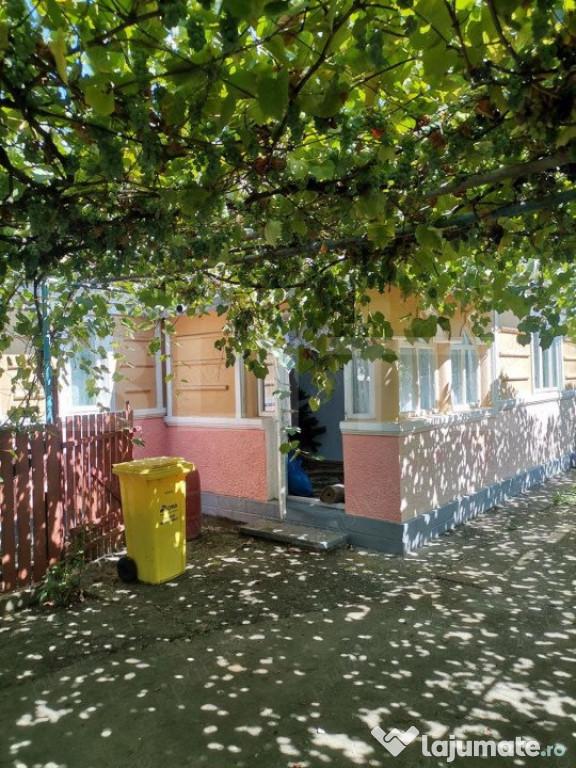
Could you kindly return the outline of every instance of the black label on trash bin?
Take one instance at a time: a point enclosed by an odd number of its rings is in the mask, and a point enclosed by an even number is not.
[[[160,525],[164,525],[172,523],[177,521],[178,517],[177,512],[178,507],[177,503],[169,505],[164,505],[161,507],[159,512],[160,516]]]

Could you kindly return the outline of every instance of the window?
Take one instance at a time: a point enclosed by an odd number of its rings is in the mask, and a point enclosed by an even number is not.
[[[113,408],[114,404],[112,389],[113,358],[110,348],[110,339],[105,340],[93,338],[88,346],[69,361],[68,384],[63,393],[63,406],[68,412],[93,411],[100,407]],[[94,379],[98,388],[98,393],[91,391],[94,385]]]
[[[534,373],[534,385],[535,389],[550,389],[559,388],[561,367],[560,363],[561,351],[561,337],[556,338],[546,350],[541,347],[539,334],[535,333],[532,338],[533,365]]]
[[[346,365],[346,410],[348,415],[372,417],[373,409],[373,385],[374,379],[373,364],[369,361],[362,358],[354,354],[351,361]]]
[[[479,399],[479,389],[478,385],[479,365],[477,349],[469,336],[464,332],[460,341],[453,345],[451,351],[451,390],[453,407],[478,404]]]
[[[425,347],[417,346],[415,347],[400,347],[398,356],[399,366],[400,392],[400,412],[416,412],[434,410],[436,403],[434,376],[435,370],[434,349]]]

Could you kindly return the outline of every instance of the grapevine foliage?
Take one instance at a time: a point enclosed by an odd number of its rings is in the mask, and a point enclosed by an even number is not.
[[[409,336],[431,335],[460,306],[471,308],[475,331],[482,336],[491,310],[511,310],[520,318],[524,335],[539,329],[546,340],[571,330],[574,306],[576,135],[576,17],[574,0],[449,0],[382,3],[376,0],[221,0],[122,0],[113,5],[72,0],[6,0],[0,12],[0,325],[16,313],[31,339],[38,339],[37,304],[21,299],[49,279],[59,302],[60,336],[82,334],[86,316],[108,311],[113,290],[122,310],[156,316],[175,303],[219,307],[231,330],[223,345],[230,357],[237,352],[261,375],[269,348],[293,341],[302,350],[314,349],[318,371],[335,370],[357,346],[362,354],[386,356],[387,317],[368,311],[370,294],[393,285],[416,300]],[[97,286],[104,308],[73,313],[73,296]],[[5,327],[1,344],[6,347],[15,330]]]

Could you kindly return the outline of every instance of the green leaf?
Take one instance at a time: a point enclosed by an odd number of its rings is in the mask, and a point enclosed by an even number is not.
[[[104,116],[110,115],[113,111],[115,106],[114,94],[100,85],[94,84],[86,87],[85,94],[86,103],[94,109],[99,115]]]
[[[369,240],[379,247],[383,247],[389,243],[395,236],[395,230],[393,221],[386,223],[378,223],[372,224],[367,227],[367,236]]]
[[[299,157],[293,153],[289,153],[287,157],[287,163],[289,171],[295,179],[304,179],[308,174],[309,165],[307,160]]]
[[[330,160],[326,160],[322,165],[311,165],[309,169],[310,174],[314,177],[320,181],[330,179],[334,177],[335,169],[334,163]]]
[[[264,75],[259,78],[257,89],[257,97],[260,108],[265,116],[281,119],[288,105],[288,72],[285,70],[277,75]]]
[[[311,396],[308,401],[311,411],[315,412],[319,410],[321,403],[320,398],[316,396]]]
[[[282,222],[275,220],[273,220],[268,222],[265,226],[264,234],[266,242],[270,245],[274,246],[281,236],[282,228]]]
[[[378,152],[378,158],[381,163],[394,160],[396,155],[395,147],[391,145],[384,145],[379,147]]]
[[[420,225],[416,227],[415,236],[418,243],[425,248],[441,250],[443,243],[443,239],[441,231],[432,227],[425,225]]]
[[[411,325],[411,331],[414,338],[421,338],[429,342],[436,334],[437,328],[437,316],[431,316],[425,319],[421,318],[413,318]]]
[[[450,318],[443,316],[438,316],[436,319],[437,324],[440,329],[450,337],[451,335],[451,327]]]
[[[561,147],[566,146],[572,139],[576,137],[576,126],[565,126],[560,132],[556,141],[556,146]]]
[[[67,48],[65,31],[62,29],[58,29],[56,33],[53,35],[49,45],[50,50],[53,54],[58,72],[63,82],[67,84],[68,80],[66,57]]]
[[[455,51],[446,49],[445,45],[440,44],[423,51],[422,58],[425,75],[436,77],[440,77],[446,73],[449,69],[457,65],[458,61],[458,55]]]
[[[286,13],[289,9],[289,0],[271,0],[271,2],[267,2],[264,8],[264,11],[267,16],[272,16],[272,17]]]

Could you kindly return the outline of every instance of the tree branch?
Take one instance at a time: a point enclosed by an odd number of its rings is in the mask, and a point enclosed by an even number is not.
[[[475,174],[467,178],[446,184],[427,193],[428,198],[437,197],[449,194],[459,194],[469,189],[489,184],[498,183],[503,181],[516,179],[520,177],[542,172],[554,168],[559,168],[566,164],[571,162],[569,150],[561,150],[555,154],[529,162],[506,165],[485,173]]]

